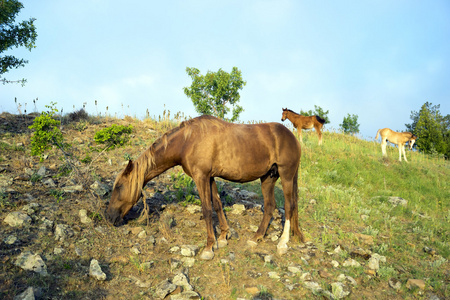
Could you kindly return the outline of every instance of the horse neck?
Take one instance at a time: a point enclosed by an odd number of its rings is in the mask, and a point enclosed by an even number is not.
[[[140,161],[143,167],[144,173],[143,171],[144,184],[165,171],[179,164],[178,162],[180,156],[179,149],[181,148],[177,142],[178,140],[182,138],[182,134],[175,133],[176,136],[164,137],[162,139],[168,139],[153,145],[141,155],[138,161]]]

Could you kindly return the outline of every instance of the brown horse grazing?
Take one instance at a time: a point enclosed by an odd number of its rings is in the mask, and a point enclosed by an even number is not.
[[[285,121],[287,118],[291,121],[298,132],[300,137],[300,140],[303,144],[302,137],[302,129],[310,129],[314,127],[318,135],[319,139],[319,145],[323,144],[322,143],[322,134],[321,130],[325,121],[324,119],[319,116],[303,116],[296,113],[286,108],[283,108],[282,116],[281,121]]]
[[[378,129],[376,136],[376,141],[381,134],[381,140],[382,152],[383,156],[387,156],[386,151],[386,145],[388,141],[394,144],[398,145],[399,153],[399,161],[401,161],[402,153],[405,160],[407,162],[405,151],[405,144],[409,141],[409,147],[411,151],[417,137],[409,132],[396,132],[388,128]]]
[[[120,225],[124,217],[140,198],[143,187],[146,183],[166,170],[177,165],[181,165],[185,173],[193,178],[198,190],[202,206],[202,212],[206,223],[207,235],[207,243],[201,255],[201,259],[210,259],[214,257],[213,248],[216,244],[212,221],[212,204],[218,216],[221,233],[216,243],[219,248],[227,245],[226,235],[229,229],[224,213],[214,178],[218,177],[235,182],[247,182],[260,179],[264,203],[264,212],[262,221],[254,237],[249,242],[254,244],[264,236],[275,207],[274,188],[276,181],[280,177],[285,199],[285,228],[277,248],[280,253],[284,253],[287,249],[290,228],[294,236],[304,241],[303,233],[299,230],[298,217],[298,174],[301,151],[300,145],[290,130],[278,123],[267,123],[252,125],[235,124],[226,122],[211,116],[202,116],[181,123],[179,126],[166,133],[154,143],[134,162],[130,160],[125,169],[118,174],[114,184],[110,202],[106,212],[107,219],[116,225]]]

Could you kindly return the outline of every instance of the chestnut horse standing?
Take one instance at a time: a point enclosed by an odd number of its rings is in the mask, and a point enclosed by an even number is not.
[[[388,128],[378,129],[376,136],[376,141],[381,134],[381,140],[382,152],[383,156],[387,156],[386,151],[386,145],[388,141],[394,144],[398,145],[399,153],[399,161],[401,161],[402,153],[405,160],[407,162],[405,151],[405,144],[409,141],[409,147],[411,151],[417,137],[410,132],[396,132]]]
[[[322,143],[322,134],[321,130],[325,121],[324,119],[319,116],[303,116],[292,111],[291,109],[283,108],[282,116],[281,121],[285,121],[287,118],[291,121],[298,132],[300,137],[300,141],[303,143],[302,138],[302,129],[310,129],[314,127],[318,135],[319,140],[318,144],[321,145]]]
[[[278,123],[267,123],[251,125],[235,124],[226,122],[211,116],[202,116],[181,123],[179,126],[166,133],[145,151],[134,162],[130,160],[125,169],[118,174],[114,184],[110,202],[106,211],[106,218],[116,225],[121,225],[124,217],[141,196],[142,190],[146,183],[168,169],[180,164],[185,173],[193,178],[198,190],[207,231],[207,243],[201,255],[201,259],[210,259],[214,258],[213,247],[216,243],[212,221],[212,204],[218,216],[221,233],[216,244],[220,248],[227,245],[226,235],[229,229],[223,210],[216,183],[213,178],[217,177],[236,182],[247,182],[260,179],[264,203],[264,214],[257,232],[249,243],[256,245],[257,241],[263,238],[275,208],[274,188],[276,181],[280,177],[285,199],[285,227],[277,248],[279,253],[286,253],[290,230],[294,236],[304,241],[303,233],[299,230],[298,217],[298,174],[301,151],[300,144],[290,130]]]

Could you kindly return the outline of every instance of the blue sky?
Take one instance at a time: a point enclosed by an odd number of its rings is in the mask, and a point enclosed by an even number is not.
[[[280,121],[282,108],[286,107],[298,112],[312,110],[316,104],[329,112],[330,123],[325,127],[337,129],[347,114],[357,114],[363,138],[373,138],[379,128],[389,127],[394,130],[405,130],[404,124],[411,123],[410,111],[418,111],[426,101],[441,105],[441,114],[450,114],[450,4],[449,0],[417,1],[293,1],[286,0],[266,1],[144,1],[92,0],[67,1],[47,0],[34,1],[26,0],[17,21],[35,17],[38,36],[35,50],[13,49],[5,53],[30,60],[26,67],[8,72],[4,77],[11,80],[25,78],[29,81],[25,87],[18,85],[0,85],[0,112],[17,113],[14,97],[29,112],[34,111],[33,99],[38,97],[37,110],[41,111],[52,101],[66,113],[83,107],[84,102],[90,114],[103,113],[116,114],[120,117],[126,114],[142,118],[148,108],[151,116],[161,116],[165,108],[173,114],[180,111],[189,116],[197,116],[191,100],[184,95],[183,88],[192,84],[185,67],[196,67],[203,73],[221,68],[229,73],[234,65],[239,68],[247,84],[241,92],[240,104],[245,110],[241,115],[241,121]]]

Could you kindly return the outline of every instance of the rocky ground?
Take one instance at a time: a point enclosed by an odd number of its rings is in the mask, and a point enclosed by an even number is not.
[[[135,157],[149,145],[147,138],[142,142],[143,136],[157,135],[152,128],[144,123],[136,127],[131,147],[103,155],[90,165],[89,173],[64,173],[65,162],[55,148],[43,161],[30,156],[29,146],[31,134],[25,125],[31,125],[30,119],[2,114],[1,122],[0,189],[0,299],[306,299],[315,298],[338,299],[402,299],[414,295],[419,298],[440,299],[435,295],[421,291],[425,282],[411,278],[405,287],[416,292],[404,295],[405,284],[394,280],[382,281],[377,278],[377,272],[387,258],[371,251],[373,242],[371,235],[358,234],[359,242],[343,240],[339,245],[316,245],[312,242],[302,243],[289,242],[289,252],[281,257],[276,252],[277,240],[282,233],[283,209],[277,210],[264,239],[257,247],[250,247],[246,242],[254,233],[262,218],[262,200],[260,194],[247,190],[252,188],[224,182],[219,183],[226,214],[231,229],[228,247],[216,250],[214,260],[203,261],[197,258],[206,241],[206,231],[200,208],[195,202],[198,198],[194,188],[187,193],[186,185],[180,184],[180,169],[175,169],[164,173],[145,187],[149,212],[148,218],[139,217],[143,209],[142,201],[129,213],[127,223],[120,227],[115,227],[106,222],[103,214],[115,176],[124,166],[126,154]],[[66,126],[63,130],[81,158],[92,145],[93,132],[109,124],[104,122],[96,125],[89,124],[82,130],[77,126]],[[321,225],[299,219],[303,229],[316,228]],[[310,211],[314,210],[314,199],[310,200]]]

